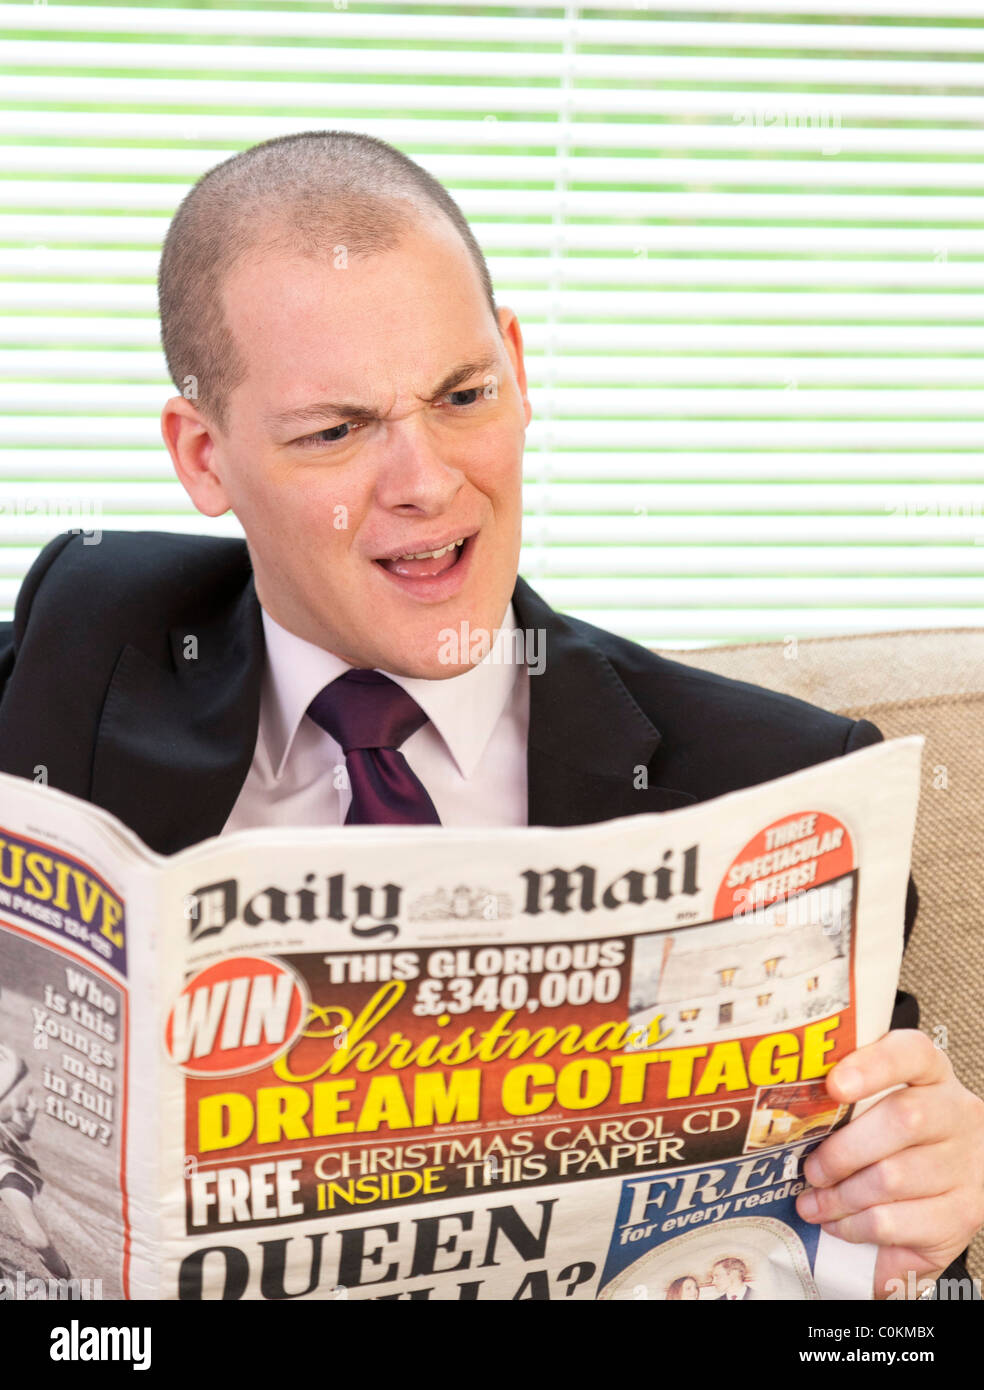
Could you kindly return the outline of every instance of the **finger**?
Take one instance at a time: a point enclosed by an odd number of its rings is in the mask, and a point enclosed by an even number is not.
[[[902,1084],[918,1086],[938,1083],[952,1077],[952,1069],[946,1055],[918,1030],[899,1029],[841,1059],[827,1076],[827,1088],[833,1098],[842,1102],[856,1101]]]
[[[852,1243],[873,1243],[881,1247],[898,1246],[917,1251],[930,1262],[937,1252],[959,1252],[967,1241],[954,1216],[952,1205],[945,1196],[925,1199],[876,1205],[820,1227],[827,1233]],[[952,1254],[942,1261],[941,1267],[949,1264]]]
[[[955,1149],[951,1141],[905,1149],[868,1166],[832,1187],[810,1189],[800,1194],[795,1204],[802,1219],[822,1224],[836,1221],[879,1204],[940,1196],[952,1191]]]
[[[953,1104],[947,1086],[909,1087],[890,1093],[864,1113],[827,1137],[806,1159],[803,1166],[803,1175],[814,1188],[829,1187],[842,1182],[854,1174],[903,1150],[943,1142],[951,1136]]]

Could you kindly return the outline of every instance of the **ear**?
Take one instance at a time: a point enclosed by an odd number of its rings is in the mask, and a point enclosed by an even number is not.
[[[532,414],[532,409],[527,392],[527,381],[524,358],[522,334],[518,318],[512,310],[505,306],[499,306],[497,315],[500,334],[505,346],[516,377],[524,407],[525,423],[529,425]]]
[[[174,396],[165,403],[161,417],[161,433],[179,480],[197,509],[206,516],[219,516],[230,510],[231,504],[214,466],[218,431],[203,418],[194,403],[181,396]]]

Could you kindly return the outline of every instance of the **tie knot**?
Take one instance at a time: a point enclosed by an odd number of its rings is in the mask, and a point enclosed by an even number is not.
[[[346,755],[354,749],[398,748],[427,721],[427,716],[411,696],[388,677],[374,670],[353,668],[323,688],[307,708],[308,715],[337,741]]]

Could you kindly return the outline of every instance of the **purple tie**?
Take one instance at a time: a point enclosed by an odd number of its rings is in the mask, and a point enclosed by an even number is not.
[[[390,678],[374,670],[353,668],[321,690],[306,710],[309,716],[338,742],[344,751],[353,798],[344,824],[441,824],[429,795],[398,748],[427,721],[427,717],[413,698]]]

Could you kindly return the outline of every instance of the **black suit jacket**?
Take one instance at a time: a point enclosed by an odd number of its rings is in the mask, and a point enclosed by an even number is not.
[[[220,833],[244,783],[255,749],[265,651],[261,615],[245,541],[149,532],[107,532],[92,546],[77,532],[56,536],[42,551],[20,587],[13,623],[0,624],[0,771],[34,780],[43,765],[49,784],[112,811],[156,851],[168,854]],[[531,678],[528,747],[528,818],[531,825],[568,826],[681,807],[780,776],[877,742],[883,737],[872,723],[832,714],[790,696],[689,667],[585,622],[558,614],[520,578],[511,597],[520,629],[542,629],[545,670]],[[917,1027],[919,1013],[912,995],[898,994],[892,1027]],[[907,940],[919,901],[911,877],[904,919]],[[637,769],[645,767],[649,785],[637,788]],[[950,1277],[967,1272],[954,1264]]]

